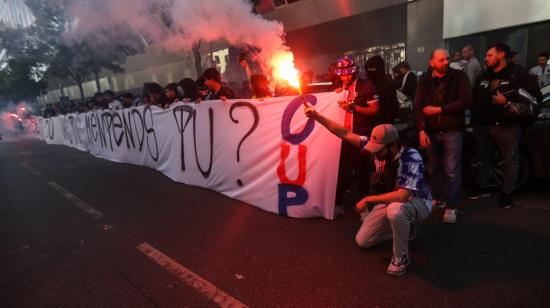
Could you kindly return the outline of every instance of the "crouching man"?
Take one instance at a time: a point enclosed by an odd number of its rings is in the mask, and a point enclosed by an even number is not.
[[[431,211],[431,194],[424,180],[424,167],[422,158],[416,149],[404,146],[399,140],[397,129],[392,124],[384,124],[376,126],[369,137],[357,135],[350,132],[342,126],[318,113],[313,107],[308,105],[305,109],[306,116],[314,119],[340,138],[360,148],[372,153],[376,169],[371,180],[371,194],[366,196],[356,204],[356,211],[361,214],[362,224],[355,238],[358,245],[363,248],[368,248],[379,243],[393,238],[393,256],[387,270],[388,274],[396,276],[404,275],[411,263],[408,250],[412,227],[429,216]]]

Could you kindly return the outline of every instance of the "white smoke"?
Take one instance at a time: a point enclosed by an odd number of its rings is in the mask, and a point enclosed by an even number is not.
[[[271,69],[270,61],[276,54],[290,51],[284,43],[284,32],[283,25],[279,22],[264,19],[261,15],[252,14],[252,3],[245,0],[116,0],[78,0],[66,8],[75,19],[70,37],[74,39],[82,39],[91,33],[106,32],[112,33],[128,27],[137,33],[146,41],[160,45],[170,52],[182,52],[190,50],[199,41],[205,43],[224,40],[231,45],[241,48],[252,47],[260,52],[253,55],[254,59],[261,63],[262,67],[267,70]],[[95,35],[94,39],[101,40],[101,36]]]

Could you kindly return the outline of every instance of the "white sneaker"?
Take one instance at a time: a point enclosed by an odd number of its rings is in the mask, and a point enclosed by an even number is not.
[[[407,270],[410,265],[410,260],[408,256],[409,255],[405,255],[401,257],[395,256],[393,256],[389,265],[386,272],[391,275],[394,276],[400,276],[406,273]]]
[[[452,224],[456,223],[457,220],[456,209],[446,209],[443,216],[442,221],[442,222],[450,224]]]

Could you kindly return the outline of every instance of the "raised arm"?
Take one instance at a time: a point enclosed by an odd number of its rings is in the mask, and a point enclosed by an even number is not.
[[[362,139],[360,135],[354,134],[341,125],[330,119],[325,117],[317,112],[314,107],[308,104],[304,111],[307,117],[314,119],[326,128],[333,134],[345,141],[348,142],[357,147],[360,147]]]

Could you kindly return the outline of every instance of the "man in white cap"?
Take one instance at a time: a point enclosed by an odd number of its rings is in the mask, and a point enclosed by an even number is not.
[[[356,204],[356,211],[361,214],[362,224],[355,238],[358,245],[363,248],[368,248],[379,243],[393,238],[393,256],[387,270],[388,274],[396,276],[404,275],[410,264],[408,245],[413,225],[425,219],[431,214],[431,193],[424,180],[424,166],[422,158],[416,149],[405,146],[400,142],[398,132],[394,125],[388,124],[382,124],[375,127],[372,131],[370,138],[354,134],[339,124],[321,115],[313,107],[309,106],[305,109],[306,116],[314,119],[325,127],[335,135],[348,143],[372,153],[373,158],[376,169],[371,181],[371,192]]]

